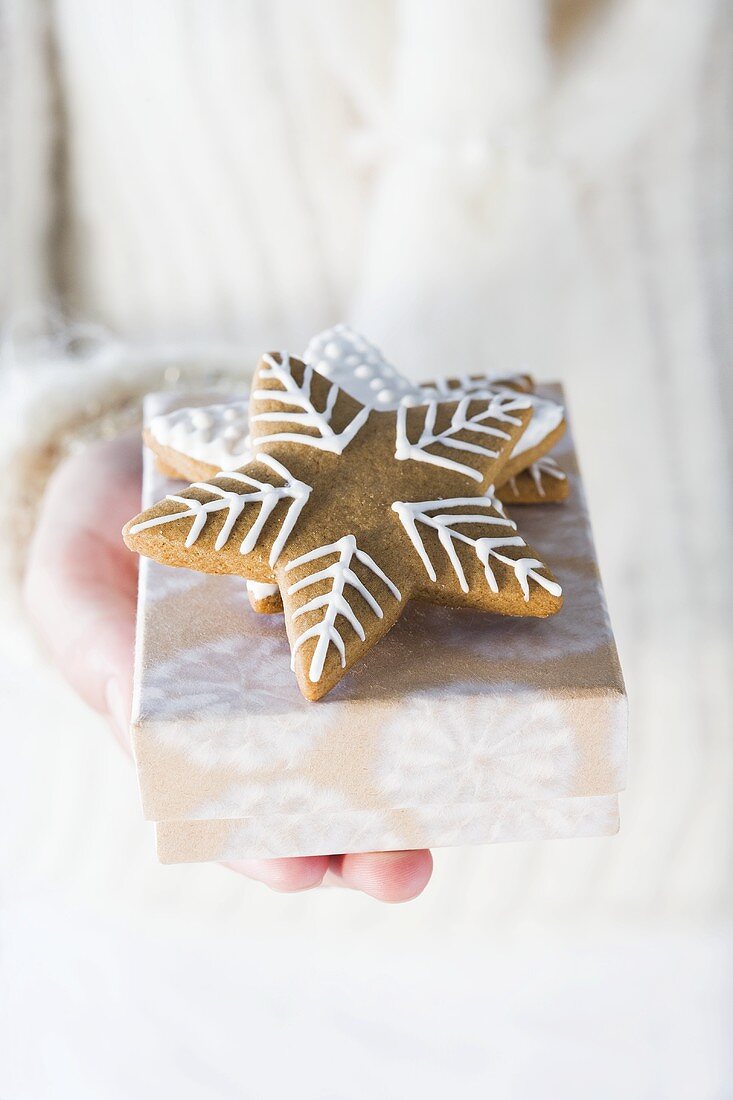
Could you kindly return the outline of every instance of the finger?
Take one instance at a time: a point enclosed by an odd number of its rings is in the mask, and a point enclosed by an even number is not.
[[[379,900],[390,903],[405,902],[417,897],[425,888],[431,877],[433,864],[431,853],[427,850],[416,850],[379,853],[359,853],[331,857],[331,871],[343,885],[365,893]]]
[[[48,485],[31,547],[25,582],[25,600],[42,638],[61,671],[81,696],[96,710],[110,713],[116,724],[126,726],[131,694],[136,588],[136,563],[133,555],[126,554],[119,539],[119,523],[130,510],[131,486],[137,478],[136,454],[125,440],[88,450],[64,462]]]
[[[320,885],[329,864],[329,856],[306,856],[277,859],[227,861],[224,865],[236,872],[263,883],[278,892],[296,892],[311,889]]]

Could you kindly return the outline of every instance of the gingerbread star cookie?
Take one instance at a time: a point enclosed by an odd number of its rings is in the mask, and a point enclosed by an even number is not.
[[[391,409],[404,400],[418,402],[432,398],[454,397],[488,388],[508,388],[531,394],[535,383],[527,373],[468,374],[418,385],[408,381],[387,361],[376,346],[342,323],[320,333],[310,341],[303,360],[363,403]],[[210,478],[223,469],[235,469],[249,458],[249,424],[248,399],[242,399],[222,404],[183,409],[156,417],[145,432],[145,441],[156,454],[158,467],[164,475],[192,481]],[[562,406],[532,395],[533,415],[531,425],[516,444],[510,465],[500,475],[506,481],[511,477],[511,494],[499,487],[496,497],[512,504],[546,502],[566,498],[558,484],[551,481],[544,496],[538,496],[535,476],[521,476],[531,457],[546,453],[565,429]],[[246,583],[251,608],[260,613],[280,613],[283,607],[276,584]]]
[[[402,403],[455,398],[489,389],[510,389],[526,393],[532,408],[532,419],[502,470],[497,487],[519,474],[551,449],[565,431],[564,410],[558,403],[541,398],[532,393],[533,381],[528,374],[469,374],[425,384],[415,384],[403,377],[384,357],[377,347],[342,323],[315,336],[308,345],[302,360],[364,405],[380,410],[395,409]],[[145,433],[145,441],[156,453],[161,470],[189,480],[211,477],[221,469],[236,469],[247,457],[249,423],[248,404],[245,398],[228,403],[181,410],[155,418]],[[513,503],[519,502],[521,494],[514,494]]]
[[[301,690],[308,699],[320,699],[392,627],[411,598],[509,615],[549,616],[562,606],[561,588],[489,491],[532,418],[529,397],[512,389],[479,391],[451,399],[437,396],[417,405],[409,396],[391,410],[364,404],[304,361],[275,353],[263,356],[255,374],[249,408],[252,457],[238,469],[223,472],[166,498],[128,523],[123,533],[128,547],[162,562],[213,573],[235,573],[259,585],[277,585],[283,602],[293,667]]]
[[[555,461],[549,456],[544,456],[517,475],[505,482],[495,494],[496,500],[504,504],[532,504],[561,503],[567,499],[569,492],[568,478]],[[255,612],[269,614],[282,613],[283,607],[277,584],[262,585],[255,582],[247,582],[247,591],[250,603]]]
[[[517,442],[500,473],[497,487],[516,475],[549,451],[565,432],[564,408],[556,402],[539,397],[531,392],[535,386],[530,375],[523,373],[507,374],[465,373],[455,377],[421,384],[409,382],[384,357],[379,349],[343,323],[316,335],[309,344],[303,359],[364,404],[372,404],[377,408],[394,408],[407,401],[418,403],[459,397],[492,389],[512,389],[526,393],[533,411],[529,426]]]

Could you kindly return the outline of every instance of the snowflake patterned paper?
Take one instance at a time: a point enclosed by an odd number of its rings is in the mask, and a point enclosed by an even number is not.
[[[267,354],[260,363],[253,382],[249,411],[253,458],[240,468],[198,483],[160,502],[126,525],[124,536],[130,548],[164,563],[214,573],[234,573],[260,585],[279,585],[294,668],[303,695],[319,699],[396,623],[411,598],[505,614],[545,617],[557,611],[562,603],[560,586],[489,492],[529,424],[533,411],[528,396],[514,389],[480,389],[453,397],[436,394],[418,405],[409,396],[387,411],[362,403],[309,364],[283,354]]]

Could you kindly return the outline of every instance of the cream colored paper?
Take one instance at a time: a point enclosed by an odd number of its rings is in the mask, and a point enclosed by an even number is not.
[[[568,435],[555,452],[573,482],[566,505],[515,508],[523,535],[544,556],[563,585],[567,603],[559,615],[547,620],[511,619],[413,604],[393,630],[325,701],[310,703],[302,698],[289,668],[289,651],[281,618],[253,614],[241,579],[190,573],[142,560],[133,735],[145,816],[159,822],[159,853],[164,860],[227,858],[464,843],[562,835],[603,835],[617,828],[616,794],[625,784],[627,702],[599,579],[581,484]],[[173,488],[145,455],[144,503],[152,502]],[[148,417],[191,401],[153,394],[145,404]]]
[[[400,850],[525,840],[563,839],[614,835],[620,826],[617,795],[582,798],[520,799],[500,802],[390,810],[364,811],[330,815],[266,815],[238,820],[166,822],[156,824],[157,851],[161,862],[169,863],[277,857],[285,850],[302,855],[383,850]]]

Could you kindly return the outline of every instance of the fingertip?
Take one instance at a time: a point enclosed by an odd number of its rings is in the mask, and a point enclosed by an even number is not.
[[[403,903],[416,898],[426,887],[431,877],[433,864],[431,853],[427,850],[415,850],[378,853],[364,853],[348,854],[340,857],[336,870],[344,885],[363,892],[381,901],[389,903]]]
[[[312,889],[320,885],[328,866],[329,860],[328,856],[306,856],[276,859],[227,861],[224,865],[239,874],[263,883],[276,892],[287,893],[299,892]]]

